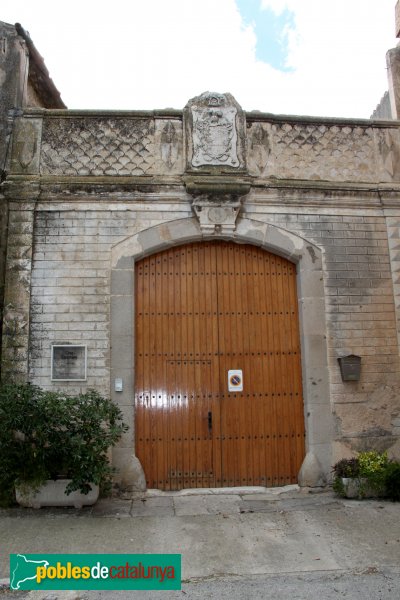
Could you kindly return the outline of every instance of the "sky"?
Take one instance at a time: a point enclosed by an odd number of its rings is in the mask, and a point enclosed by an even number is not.
[[[282,114],[368,118],[388,88],[385,56],[388,49],[396,46],[394,19],[395,0],[69,0],[63,3],[52,0],[0,0],[0,20],[10,23],[19,22],[29,32],[68,108],[145,110],[184,107],[188,100],[206,91],[232,93],[243,109]]]

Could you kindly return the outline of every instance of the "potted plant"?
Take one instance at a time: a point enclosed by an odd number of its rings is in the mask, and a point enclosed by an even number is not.
[[[374,451],[358,452],[358,456],[348,459],[343,459],[337,462],[333,468],[334,475],[333,488],[338,494],[350,498],[357,498],[378,497],[385,496],[386,492],[386,476],[389,460],[386,452],[380,453]]]
[[[358,497],[359,493],[359,472],[360,474],[359,462],[357,458],[351,458],[349,459],[342,459],[335,464],[333,468],[334,477],[333,486],[334,491],[339,495],[351,498]]]
[[[0,501],[3,505],[12,502],[16,487],[18,500],[22,505],[37,507],[44,505],[74,505],[91,504],[96,501],[99,487],[105,490],[110,489],[113,470],[108,459],[108,449],[115,444],[128,427],[123,423],[120,410],[112,401],[93,390],[72,397],[58,391],[46,391],[34,385],[5,383],[0,386],[0,455],[3,463],[0,472]],[[55,498],[49,488],[54,488]]]

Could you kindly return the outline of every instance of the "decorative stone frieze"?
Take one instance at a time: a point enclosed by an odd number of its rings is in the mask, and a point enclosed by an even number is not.
[[[45,120],[43,136],[41,174],[46,174],[80,176],[95,175],[99,176],[136,175],[146,175],[154,171],[155,156],[154,147],[154,121],[148,118],[128,119],[121,119],[101,117],[77,117],[75,118],[50,118]]]
[[[372,127],[363,128],[356,125],[288,122],[266,124],[252,123],[252,131],[251,145],[256,148],[256,154],[252,159],[253,169],[252,174],[281,178],[337,181],[376,181],[377,175],[375,156],[374,134]]]

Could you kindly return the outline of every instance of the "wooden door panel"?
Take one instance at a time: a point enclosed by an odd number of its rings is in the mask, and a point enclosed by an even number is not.
[[[168,397],[168,424],[167,445],[164,449],[167,460],[163,468],[164,476],[170,484],[169,489],[178,489],[190,487],[215,487],[215,481],[213,432],[209,425],[208,415],[213,409],[213,401],[208,394],[211,384],[212,360],[186,360],[178,361],[172,360],[167,362],[167,380],[176,391]]]
[[[208,412],[212,417],[213,425],[219,428],[219,408],[215,391],[218,387],[218,363],[216,352],[218,341],[217,316],[214,304],[216,275],[211,251],[199,252],[197,246],[190,245],[157,254],[138,262],[136,270],[136,360],[135,379],[136,427],[136,452],[144,467],[148,487],[167,489],[178,489],[190,487],[214,487],[220,468],[220,450],[213,442],[214,428],[209,429]]]
[[[139,261],[136,271],[136,452],[144,467],[148,486],[166,489],[179,489],[187,487],[253,485],[281,485],[295,482],[304,456],[304,426],[295,267],[289,261],[251,246],[220,242],[188,244]],[[229,369],[242,369],[244,382],[243,392],[228,392],[228,373]]]

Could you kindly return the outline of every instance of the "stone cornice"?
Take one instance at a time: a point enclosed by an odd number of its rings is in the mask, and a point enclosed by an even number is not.
[[[190,201],[192,191],[187,188],[187,183],[183,177],[178,176],[96,177],[77,177],[23,176],[8,176],[1,188],[4,197],[15,201],[31,199],[37,199],[49,202],[65,201],[72,202],[88,201],[93,202],[134,201],[139,197],[143,200],[155,203],[172,198],[178,198],[184,202]],[[213,197],[247,195],[245,203],[263,204],[268,205],[319,206],[336,208],[343,206],[359,209],[364,207],[395,208],[400,207],[400,184],[384,183],[373,185],[369,183],[341,183],[318,181],[287,180],[239,178],[236,182],[220,182],[221,186],[212,181],[204,182],[204,187],[200,184],[195,186],[198,193],[209,194],[211,187]]]
[[[167,109],[143,110],[87,110],[79,109],[73,110],[53,109],[53,110],[38,108],[23,109],[22,116],[29,118],[30,117],[59,118],[69,118],[73,119],[82,117],[101,118],[105,117],[118,119],[135,118],[141,119],[146,118],[162,118],[183,120],[183,110]]]
[[[296,123],[338,126],[358,126],[364,128],[368,127],[379,128],[400,128],[400,120],[379,120],[360,118],[330,117],[277,114],[254,111],[245,112],[246,120],[249,124],[259,122],[284,123]],[[109,117],[116,118],[140,118],[183,119],[183,110],[177,109],[133,110],[89,110],[77,109],[73,110],[30,108],[23,111],[23,117],[68,118],[91,117],[96,118]]]

